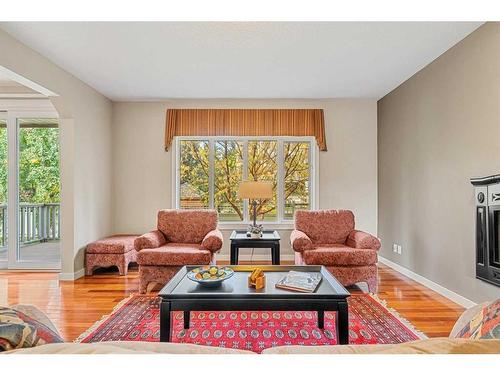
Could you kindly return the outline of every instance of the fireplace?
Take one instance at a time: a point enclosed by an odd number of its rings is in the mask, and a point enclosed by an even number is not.
[[[475,187],[476,222],[475,226],[476,246],[476,277],[487,282],[500,286],[500,175],[495,175],[479,178],[472,178],[471,182]]]

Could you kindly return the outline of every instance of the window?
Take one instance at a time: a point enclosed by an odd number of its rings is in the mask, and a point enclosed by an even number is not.
[[[180,208],[186,209],[209,208],[209,141],[182,141],[180,144],[180,153],[181,157],[180,162]]]
[[[272,198],[258,201],[257,210],[257,221],[262,222],[292,221],[296,209],[313,209],[313,181],[315,142],[313,137],[275,137],[271,138],[241,137],[176,137],[176,144],[176,207],[181,209],[214,208],[218,211],[220,222],[235,222],[248,223],[251,215],[248,205],[248,200],[239,199],[237,193],[240,181],[244,180],[267,181],[272,182],[274,194]]]

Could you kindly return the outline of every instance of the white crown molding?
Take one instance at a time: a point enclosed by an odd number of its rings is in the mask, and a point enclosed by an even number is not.
[[[43,114],[52,117],[57,118],[58,114],[53,105],[51,101],[47,98],[19,98],[17,99],[13,98],[5,99],[0,97],[0,111],[15,112],[29,112],[38,113],[43,112]]]
[[[38,93],[0,93],[0,99],[46,99],[46,96],[42,94]]]
[[[406,268],[383,257],[379,256],[378,258],[380,262],[389,267],[427,287],[432,290],[456,303],[466,308],[474,307],[476,303],[446,288],[416,273]]]

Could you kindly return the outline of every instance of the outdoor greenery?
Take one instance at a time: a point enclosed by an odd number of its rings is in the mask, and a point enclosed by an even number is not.
[[[55,203],[60,202],[59,169],[59,153],[58,128],[38,128],[22,127],[19,132],[19,195],[20,202],[33,203]],[[0,202],[5,203],[7,200],[7,154],[8,150],[7,145],[7,129],[0,123]]]
[[[239,183],[243,178],[244,143],[236,140],[223,140],[214,142],[214,206],[218,211],[223,221],[242,221],[244,216],[242,200],[238,198],[237,194]],[[210,153],[209,141],[193,141],[180,141],[180,182],[181,208],[209,208],[209,187]],[[295,208],[309,208],[309,142],[283,142],[284,168],[284,186],[285,218],[291,219]],[[258,201],[257,212],[259,220],[273,221],[277,219],[278,149],[278,142],[273,140],[265,141],[247,141],[247,179],[257,181],[272,181],[274,193],[274,198]]]

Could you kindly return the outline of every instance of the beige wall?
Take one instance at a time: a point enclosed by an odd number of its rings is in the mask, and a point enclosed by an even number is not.
[[[175,107],[258,108],[323,108],[325,112],[326,131],[328,151],[320,153],[319,168],[320,177],[319,190],[319,202],[321,208],[344,208],[353,210],[356,215],[357,227],[376,234],[377,200],[377,191],[376,100],[326,100],[320,101],[292,100],[177,100],[173,101],[140,103],[113,103],[113,176],[114,182],[113,219],[115,232],[142,233],[155,228],[157,211],[161,208],[170,208],[172,204],[172,153],[164,151],[163,139],[166,109]],[[289,245],[289,231],[281,230],[282,257],[290,259],[294,256]],[[228,258],[228,231],[224,231],[225,239],[225,247],[220,257]],[[269,257],[268,252],[256,249],[254,259],[258,259],[265,256]]]
[[[83,248],[88,242],[111,233],[111,189],[112,185],[111,176],[111,126],[112,104],[107,98],[6,33],[0,30],[0,65],[58,94],[52,101],[60,115],[61,137],[62,232],[62,272],[67,279],[83,268]]]
[[[378,102],[378,146],[379,216],[378,227],[383,246],[381,252],[383,256],[475,302],[500,297],[500,288],[475,279],[474,206],[474,192],[468,178],[500,173],[500,24],[489,22]],[[402,254],[398,255],[392,252],[392,243],[402,244]]]

